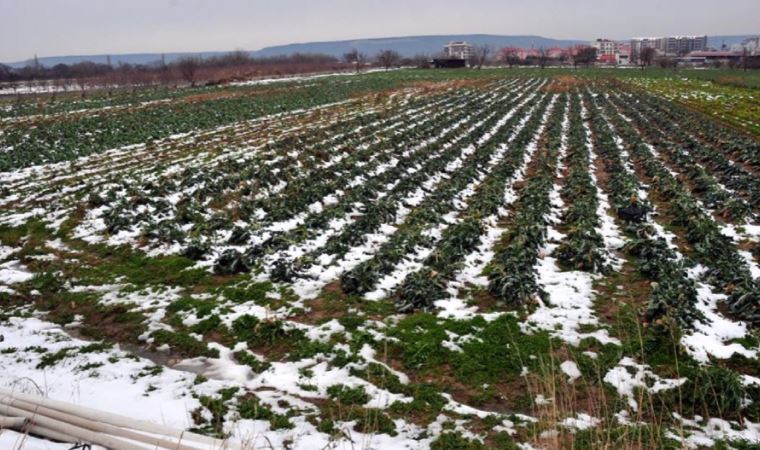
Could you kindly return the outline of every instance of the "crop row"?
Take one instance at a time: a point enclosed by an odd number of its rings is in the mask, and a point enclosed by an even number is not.
[[[568,98],[566,94],[562,94],[553,107],[539,141],[534,171],[520,191],[519,197],[513,205],[514,212],[510,221],[510,227],[502,238],[490,267],[488,290],[500,303],[516,305],[528,304],[544,293],[537,281],[535,268],[547,231],[548,217],[551,207],[550,195],[557,171],[559,154],[563,146],[563,135]]]
[[[200,226],[209,219],[206,214],[211,200],[229,197],[231,188],[237,191],[236,214],[252,213],[255,204],[263,202],[264,197],[256,196],[267,192],[273,185],[286,186],[291,179],[316,179],[324,183],[368,158],[376,161],[385,153],[372,151],[383,141],[375,138],[374,145],[364,145],[362,141],[346,133],[344,141],[332,141],[332,147],[337,149],[338,158],[321,148],[316,152],[322,164],[314,164],[314,170],[305,174],[299,168],[293,157],[279,157],[274,155],[291,154],[306,160],[298,151],[293,151],[293,140],[287,139],[283,144],[275,143],[261,156],[253,152],[254,156],[241,160],[235,159],[221,164],[218,169],[208,170],[202,165],[182,170],[177,177],[167,177],[156,183],[141,184],[136,180],[125,179],[119,188],[111,190],[104,198],[105,202],[113,204],[105,213],[107,225],[112,233],[131,227],[144,221],[148,230],[163,220],[170,227],[173,219],[182,224],[191,224],[197,222]],[[170,241],[184,242],[183,233],[175,231],[169,234]],[[386,128],[389,134],[394,134],[396,139],[406,138],[395,133],[396,121]],[[218,215],[213,220],[220,221],[222,226],[232,221]],[[142,203],[150,206],[141,213],[134,208]],[[285,192],[278,192],[278,198],[287,198]],[[399,124],[409,117],[400,117]],[[166,200],[169,195],[173,196],[172,202]],[[292,167],[283,173],[283,167]],[[359,149],[351,152],[355,144]],[[159,220],[153,220],[158,213]]]
[[[289,89],[276,89],[248,92],[243,95],[218,98],[195,102],[174,102],[158,103],[147,108],[122,110],[66,119],[47,121],[31,129],[27,126],[9,126],[0,139],[0,172],[45,163],[65,161],[127,145],[148,142],[175,134],[210,128],[263,116],[307,108],[346,100],[353,94],[371,89],[395,85],[395,81],[378,78],[367,78],[354,83],[314,83],[306,85],[296,85]]]
[[[325,245],[300,257],[298,265],[306,268],[310,262],[328,255],[333,259],[340,259],[351,247],[361,244],[364,235],[375,232],[385,223],[391,223],[404,213],[401,212],[413,206],[411,198],[416,202],[420,202],[428,195],[452,172],[459,169],[463,158],[467,156],[466,148],[458,144],[470,135],[482,124],[479,123],[469,129],[461,131],[455,131],[449,139],[438,139],[427,147],[428,157],[409,165],[405,169],[406,174],[400,179],[394,181],[391,189],[379,195],[377,201],[366,205],[366,210],[361,212],[359,217],[326,241]],[[525,99],[526,93],[509,101],[510,107]],[[494,115],[484,110],[483,114]]]
[[[687,116],[676,114],[681,109],[665,107],[660,103],[653,100],[651,96],[641,94],[637,95],[631,94],[625,101],[636,105],[641,112],[634,115],[634,119],[638,118],[638,122],[648,122],[651,128],[656,127],[677,146],[684,155],[691,156],[704,166],[715,177],[728,188],[743,196],[747,203],[753,206],[756,212],[760,211],[760,179],[755,176],[741,165],[731,160],[727,155],[734,151],[735,146],[744,146],[747,152],[756,154],[760,152],[757,143],[747,143],[744,138],[737,138],[742,142],[738,144],[726,139],[709,140],[706,142],[694,135],[707,133],[703,130],[699,131],[703,121],[698,120],[690,114]],[[687,123],[691,125],[687,131],[680,123]],[[737,211],[740,215],[743,208],[739,206]],[[694,123],[688,120],[694,118]]]
[[[618,108],[627,111],[626,104],[616,104],[606,101],[604,105],[608,115],[630,146],[631,155],[643,169],[646,176],[653,180],[652,187],[661,201],[666,207],[671,225],[683,228],[683,236],[692,248],[692,256],[710,270],[705,275],[706,282],[720,288],[728,296],[727,303],[734,314],[755,325],[760,324],[760,283],[753,279],[746,260],[740,255],[732,239],[721,232],[721,227],[680,182],[669,171],[653,152],[651,147],[645,144],[637,130],[621,117]]]
[[[407,255],[414,252],[418,247],[429,248],[437,241],[436,235],[429,232],[431,226],[444,224],[441,228],[446,227],[446,215],[456,211],[461,192],[467,188],[473,180],[478,179],[481,173],[488,165],[495,147],[486,143],[503,141],[503,133],[509,133],[520,120],[519,115],[514,115],[506,122],[500,125],[498,129],[490,131],[487,141],[479,142],[479,138],[491,130],[501,117],[509,112],[508,104],[492,120],[471,133],[460,145],[473,147],[474,151],[466,163],[450,178],[444,181],[436,191],[427,196],[423,202],[413,210],[405,222],[375,254],[372,258],[360,264],[341,277],[341,286],[345,293],[361,294],[371,291],[383,276],[393,271],[401,260]],[[539,111],[544,108],[548,100],[544,99],[539,106]],[[455,220],[452,215],[449,220]]]
[[[702,317],[696,307],[697,295],[695,283],[689,278],[682,258],[669,244],[657,227],[649,220],[623,221],[623,229],[627,241],[623,250],[634,260],[634,265],[641,274],[654,282],[647,301],[646,318],[650,321],[674,320],[682,327],[689,328]],[[607,176],[606,189],[610,196],[612,206],[617,212],[626,208],[635,208],[640,211],[651,212],[653,207],[647,199],[647,194],[628,160],[630,147],[622,147],[623,142],[619,143],[605,116],[600,112],[598,102],[599,96],[592,96],[587,90],[584,94],[584,104],[589,114],[594,150],[600,158],[604,171]]]
[[[587,129],[583,126],[582,108],[579,96],[575,94],[570,97],[569,110],[569,128],[567,134],[567,158],[568,172],[561,191],[561,195],[567,207],[562,214],[560,228],[567,233],[561,243],[553,253],[564,267],[595,272],[605,272],[608,258],[605,251],[604,239],[598,230],[601,226],[601,219],[598,214],[599,206],[596,183],[590,172],[591,156],[588,145]]]

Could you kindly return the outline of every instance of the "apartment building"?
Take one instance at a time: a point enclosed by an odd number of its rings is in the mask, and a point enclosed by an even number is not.
[[[592,47],[596,48],[598,61],[608,64],[628,64],[630,61],[631,46],[627,42],[623,42],[606,39],[598,39],[590,43]]]
[[[694,51],[703,51],[707,49],[707,35],[699,36],[676,36],[637,38],[631,39],[631,51],[639,55],[644,48],[654,48],[658,53],[670,56],[682,56]]]
[[[468,60],[472,54],[472,45],[465,41],[452,41],[444,46],[444,56],[448,58]]]

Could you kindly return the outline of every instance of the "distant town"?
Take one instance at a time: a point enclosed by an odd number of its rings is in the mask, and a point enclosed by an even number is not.
[[[707,35],[640,37],[626,40],[599,38],[589,42],[577,41],[567,45],[533,45],[529,47],[508,45],[492,45],[464,40],[445,40],[431,47],[429,53],[405,54],[389,40],[387,47],[369,52],[346,46],[344,53],[308,51],[258,57],[255,53],[241,50],[210,55],[195,54],[155,55],[153,60],[134,63],[125,62],[116,55],[98,55],[81,58],[74,62],[49,64],[35,55],[23,64],[10,65],[0,64],[0,95],[13,95],[78,91],[82,93],[95,89],[155,87],[206,86],[262,79],[322,73],[357,72],[375,69],[422,68],[538,67],[542,68],[563,67],[642,68],[653,67],[673,69],[684,68],[724,68],[741,70],[760,69],[760,36],[751,35],[729,45],[711,46]]]
[[[567,65],[625,66],[696,67],[731,67],[760,68],[760,36],[746,39],[742,43],[729,46],[723,45],[718,49],[708,47],[708,35],[688,36],[639,37],[628,40],[614,40],[600,37],[586,45],[576,45],[571,47],[529,48],[505,47],[498,50],[495,55],[491,55],[493,49],[473,45],[464,41],[451,41],[443,47],[441,57],[432,59],[436,67],[453,67],[480,66],[490,62],[501,62],[510,66],[519,65],[534,65],[544,67],[548,65]]]

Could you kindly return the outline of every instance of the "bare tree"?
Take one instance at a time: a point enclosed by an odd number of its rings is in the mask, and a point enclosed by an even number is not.
[[[666,69],[671,68],[676,69],[677,67],[677,59],[666,56],[659,57],[656,61],[660,68]]]
[[[636,48],[632,48],[630,54],[629,60],[631,64],[637,64],[639,60],[639,53],[637,49]]]
[[[519,53],[519,49],[515,47],[504,47],[501,52],[501,60],[505,63],[511,68],[516,65],[520,63]]]
[[[344,54],[342,59],[347,63],[355,65],[355,69],[358,74],[361,68],[364,64],[366,60],[366,56],[360,52],[356,49],[352,49],[351,51]]]
[[[376,58],[378,62],[387,70],[394,66],[398,65],[398,62],[402,59],[398,52],[391,50],[381,50],[378,54]]]
[[[177,66],[183,79],[189,83],[193,88],[197,81],[197,76],[198,70],[201,64],[198,58],[190,57],[180,59],[177,63]]]
[[[423,54],[417,54],[413,57],[412,58],[412,62],[414,66],[421,69],[428,68],[430,67],[430,62],[431,58],[427,55]]]
[[[470,64],[480,69],[488,60],[489,56],[492,52],[492,48],[487,45],[477,45],[472,48],[470,59]]]
[[[543,47],[540,47],[538,51],[538,58],[537,56],[538,63],[541,69],[544,69],[548,63],[549,57],[547,50]]]
[[[656,55],[656,49],[649,47],[642,49],[639,55],[639,63],[643,71],[645,66],[646,67],[650,66],[654,60]]]
[[[576,69],[579,64],[587,66],[592,64],[596,61],[597,57],[597,50],[595,47],[587,46],[586,47],[578,48],[573,58],[573,64]]]

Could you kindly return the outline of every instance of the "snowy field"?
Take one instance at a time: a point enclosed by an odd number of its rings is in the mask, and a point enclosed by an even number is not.
[[[67,115],[19,117],[0,123],[0,148],[10,169],[0,173],[0,386],[212,436],[252,449],[693,448],[760,445],[760,335],[760,143],[663,98],[613,83],[556,77],[504,77],[495,76],[457,82],[419,83],[314,106],[289,105],[280,112],[124,145],[80,153],[64,144],[67,129],[54,124]],[[12,150],[28,140],[4,138],[3,127],[15,137],[21,127],[49,129],[50,140],[38,143],[58,161],[34,165]],[[69,449],[73,443],[58,443],[16,430],[0,430],[0,449]],[[104,112],[103,108],[77,110],[70,129]]]

